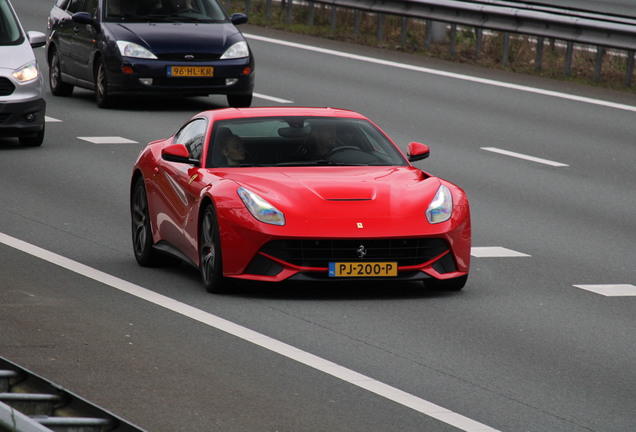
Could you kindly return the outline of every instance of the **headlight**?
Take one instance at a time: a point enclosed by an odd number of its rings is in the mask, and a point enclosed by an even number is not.
[[[226,50],[224,54],[219,58],[224,59],[233,59],[247,57],[249,56],[249,50],[246,41],[242,41],[237,43],[236,43]]]
[[[117,45],[119,49],[121,55],[125,57],[129,57],[149,59],[158,59],[155,55],[147,49],[137,44],[131,42],[123,41],[117,41]]]
[[[248,210],[258,220],[262,222],[274,225],[285,225],[285,219],[283,213],[274,207],[265,200],[256,194],[242,187],[240,187],[237,192]]]
[[[426,216],[430,224],[435,224],[446,221],[451,218],[453,205],[452,195],[449,189],[445,186],[441,184],[435,196],[431,202],[426,212]]]
[[[12,75],[18,82],[22,83],[34,80],[38,78],[39,74],[38,68],[36,62],[32,62],[14,71]]]

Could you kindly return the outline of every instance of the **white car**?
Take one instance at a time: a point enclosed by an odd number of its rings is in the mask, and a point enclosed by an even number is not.
[[[46,103],[44,99],[44,81],[36,60],[33,48],[44,46],[46,42],[46,35],[40,32],[30,31],[24,31],[12,6],[8,0],[0,0],[0,136],[11,137],[18,137],[21,144],[27,146],[39,146],[43,143],[45,126],[45,115]]]

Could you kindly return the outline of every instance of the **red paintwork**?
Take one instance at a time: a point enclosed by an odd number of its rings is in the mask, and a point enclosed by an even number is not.
[[[470,210],[466,195],[459,187],[411,166],[290,167],[202,168],[182,163],[167,162],[161,158],[162,149],[174,143],[171,138],[150,143],[143,151],[134,166],[133,177],[140,173],[145,180],[149,204],[154,242],[167,241],[188,257],[194,265],[199,265],[198,248],[199,216],[202,202],[208,200],[214,203],[220,228],[224,276],[247,279],[277,281],[285,279],[302,269],[286,265],[284,271],[274,277],[250,275],[243,272],[261,246],[273,239],[306,238],[326,238],[441,237],[448,241],[457,265],[457,272],[438,274],[429,262],[416,268],[438,279],[456,278],[469,272],[471,236]],[[366,118],[355,112],[325,108],[266,108],[226,109],[203,112],[194,117],[208,118],[210,129],[216,120],[241,117],[287,115],[307,115]],[[237,193],[238,186],[246,186],[285,214],[285,226],[269,225],[256,220],[245,207]],[[434,225],[427,223],[425,212],[441,183],[452,191],[454,210],[450,220]],[[365,199],[365,201],[332,201],[339,199]],[[201,160],[206,160],[207,138]],[[364,228],[358,228],[360,222]]]

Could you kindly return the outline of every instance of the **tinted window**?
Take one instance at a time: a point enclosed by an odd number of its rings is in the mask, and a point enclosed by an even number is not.
[[[24,40],[17,18],[14,14],[10,6],[6,0],[0,0],[0,45],[20,45]]]
[[[70,5],[69,3],[67,11],[72,14],[75,13],[82,11],[82,7],[84,2],[84,0],[71,0]]]
[[[208,166],[224,167],[238,165],[279,166],[365,165],[395,165],[402,166],[408,164],[403,156],[381,131],[368,121],[355,119],[309,117],[270,117],[266,118],[239,119],[216,122],[210,141],[211,148],[208,152]],[[240,159],[228,157],[228,147],[241,148],[242,154]]]
[[[105,0],[105,21],[144,21],[167,22],[226,22],[227,18],[223,9],[216,0]]]

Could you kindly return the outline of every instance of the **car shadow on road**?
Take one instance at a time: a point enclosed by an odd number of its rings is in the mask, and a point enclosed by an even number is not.
[[[126,111],[172,112],[199,112],[208,110],[219,109],[228,107],[225,96],[216,95],[205,97],[171,96],[150,94],[148,95],[122,95],[114,98],[112,106],[103,110]],[[73,94],[73,98],[85,101],[96,109],[98,109],[95,105],[94,93],[83,89],[77,89]]]
[[[233,282],[230,287],[223,295],[239,297],[244,297],[280,300],[299,300],[303,301],[320,300],[377,300],[437,298],[447,296],[460,295],[456,292],[448,292],[431,289],[426,287],[423,282],[373,281],[364,281],[357,280],[353,281],[294,282],[269,283],[240,281]]]

